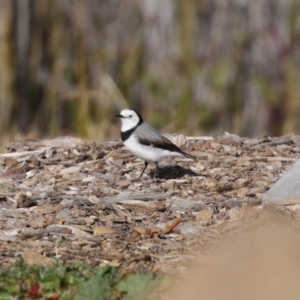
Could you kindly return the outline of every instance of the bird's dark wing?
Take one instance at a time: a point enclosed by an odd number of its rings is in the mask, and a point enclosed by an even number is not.
[[[169,150],[169,151],[182,153],[181,149],[177,147],[177,146],[167,139],[168,138],[162,137],[164,138],[153,140],[150,141],[150,140],[146,138],[140,138],[138,139],[140,143],[147,146],[151,146],[165,150]]]
[[[183,151],[168,139],[159,133],[158,131],[148,124],[144,122],[142,125],[137,128],[136,132],[138,140],[140,143],[146,146],[150,146],[173,152],[176,152],[190,158],[195,159],[194,157],[188,154]]]

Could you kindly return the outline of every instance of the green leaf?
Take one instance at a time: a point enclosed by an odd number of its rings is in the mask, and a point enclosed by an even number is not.
[[[129,300],[140,299],[138,300],[146,299],[146,297],[148,297],[150,292],[157,286],[157,282],[154,278],[153,274],[132,274],[118,284],[118,290],[121,292],[125,293],[125,296],[121,299],[125,300]]]
[[[87,299],[92,300],[99,300],[106,299],[106,295],[107,297],[109,293],[108,287],[109,283],[107,279],[103,278],[101,275],[97,274],[97,275],[81,285],[81,287],[79,291],[76,295],[74,299],[75,300],[83,300]]]

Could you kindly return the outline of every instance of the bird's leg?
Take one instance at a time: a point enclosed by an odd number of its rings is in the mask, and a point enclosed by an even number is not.
[[[143,168],[142,172],[139,177],[136,181],[139,181],[141,178],[149,163],[145,161],[144,166],[144,170]]]
[[[155,181],[156,173],[157,175],[158,166],[158,162],[155,162],[156,168],[155,168],[152,180]]]

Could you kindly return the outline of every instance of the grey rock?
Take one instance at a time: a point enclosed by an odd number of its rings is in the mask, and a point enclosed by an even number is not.
[[[296,198],[300,197],[300,159],[298,159],[292,166],[267,192],[264,196],[262,200],[263,203],[268,202],[276,203],[277,204],[281,204],[285,201],[292,198]]]

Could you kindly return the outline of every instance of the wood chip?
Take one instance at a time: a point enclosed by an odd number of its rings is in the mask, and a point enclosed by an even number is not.
[[[168,234],[172,232],[175,227],[182,222],[182,220],[178,218],[167,225],[163,232],[164,234]]]
[[[51,140],[25,140],[12,142],[7,148],[11,153],[0,154],[0,266],[7,265],[15,260],[15,253],[31,252],[36,253],[46,253],[49,258],[64,259],[70,264],[87,261],[93,265],[108,264],[114,261],[122,266],[147,272],[153,269],[181,272],[182,253],[188,253],[201,244],[200,254],[204,255],[225,234],[234,234],[242,229],[245,220],[258,220],[276,214],[279,218],[286,217],[292,222],[297,222],[300,202],[297,197],[287,200],[281,207],[262,207],[262,198],[266,192],[282,175],[298,157],[300,142],[300,136],[249,139],[227,133],[220,137],[185,137],[181,135],[173,135],[169,137],[184,150],[198,158],[196,162],[180,157],[168,157],[161,162],[157,181],[153,182],[151,177],[155,166],[150,164],[141,181],[135,183],[132,179],[138,178],[144,164],[127,150],[119,140],[98,144],[92,141],[68,137],[62,137]]]
[[[93,235],[102,235],[111,234],[115,232],[112,228],[101,226],[95,226],[93,229]]]

